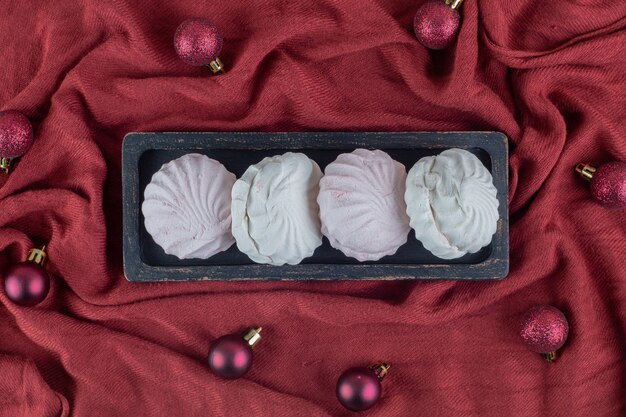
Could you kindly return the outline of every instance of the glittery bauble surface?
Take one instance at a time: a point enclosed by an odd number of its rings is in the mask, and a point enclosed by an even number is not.
[[[336,394],[338,399],[343,406],[352,411],[362,411],[370,408],[377,402],[381,395],[382,391],[381,383],[377,375],[373,370],[363,367],[349,368],[342,374],[338,380],[336,388]]]
[[[626,163],[622,162],[611,162],[600,166],[593,175],[591,182],[591,192],[596,199],[608,208],[617,209],[622,209],[626,208]]]
[[[221,51],[223,44],[223,39],[216,25],[208,19],[200,18],[193,18],[187,20],[180,24],[175,34],[174,45],[177,53],[182,60],[187,63],[194,66],[200,66],[207,65],[216,58]]]
[[[547,305],[540,305],[532,308],[527,311],[524,316],[521,323],[520,334],[521,338],[531,351],[544,354],[555,352],[563,346],[566,341],[568,336],[569,328],[567,320],[561,311],[554,307]]]
[[[16,111],[5,111],[0,113],[0,157],[13,158],[22,156],[29,148],[33,141],[33,131],[32,126],[28,118],[21,113]]]
[[[21,306],[33,306],[38,304],[46,298],[50,288],[50,278],[44,269],[40,266],[31,262],[22,262],[12,267],[6,274],[4,284],[4,289],[7,296],[14,303]]]
[[[446,5],[443,0],[431,0],[421,6],[416,13],[414,20],[414,27],[415,35],[422,45],[428,48],[437,50],[449,47],[453,42],[459,30],[461,19],[459,12]]]
[[[244,375],[251,368],[253,355],[251,347],[243,337],[235,334],[219,337],[212,345],[209,352],[208,361],[211,370],[217,375],[226,379],[235,379]]]

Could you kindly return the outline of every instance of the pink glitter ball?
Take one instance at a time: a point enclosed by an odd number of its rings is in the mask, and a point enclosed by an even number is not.
[[[591,182],[591,191],[593,196],[607,208],[616,209],[622,209],[626,208],[626,163],[622,162],[610,162],[600,166],[593,175]]]
[[[31,146],[34,138],[32,125],[26,116],[19,112],[15,111],[5,111],[0,113],[0,157],[9,158],[14,158],[22,156]]]
[[[563,346],[567,339],[569,330],[568,321],[561,311],[554,307],[547,305],[539,305],[528,310],[525,314],[521,322],[520,335],[524,342],[531,351],[544,354],[555,352]]]
[[[208,19],[202,18],[191,18],[180,24],[175,34],[174,45],[178,55],[185,63],[195,66],[202,66],[207,65],[216,58],[221,51],[223,44],[223,39],[216,25]]]
[[[430,0],[421,6],[415,15],[414,22],[414,28],[415,34],[420,43],[427,48],[437,50],[444,49],[450,46],[453,42],[459,30],[461,18],[458,11],[445,4],[443,0]]]

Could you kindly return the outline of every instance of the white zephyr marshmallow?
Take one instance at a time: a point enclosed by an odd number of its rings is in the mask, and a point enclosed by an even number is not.
[[[402,164],[394,160],[385,152],[378,150],[357,149],[351,153],[345,153],[338,156],[336,160],[326,167],[324,176],[320,182],[320,193],[318,197],[323,234],[329,239],[331,245],[345,254],[360,261],[375,261],[385,256],[394,254],[406,241],[410,229],[403,196],[406,177],[406,169]]]
[[[273,265],[298,264],[305,258],[312,256],[316,248],[322,244],[322,237],[320,229],[319,210],[316,200],[322,173],[318,165],[304,154],[288,152],[282,155],[267,157],[257,164],[249,167],[241,178],[237,180],[232,190],[232,231],[239,250],[248,255],[254,262]]]
[[[438,257],[444,259],[453,259],[461,257],[468,253],[473,253],[490,244],[493,235],[496,231],[499,217],[498,208],[497,190],[493,184],[491,174],[476,156],[465,150],[453,148],[444,151],[436,156],[423,157],[412,167],[407,176],[405,198],[411,227],[415,230],[416,237],[421,241],[424,247]]]
[[[144,223],[147,231],[164,251],[181,259],[197,258],[206,259],[229,248],[235,242],[231,232],[230,193],[236,177],[217,161],[200,154],[188,154],[165,164],[154,174],[150,183],[145,189],[142,210],[145,219]]]

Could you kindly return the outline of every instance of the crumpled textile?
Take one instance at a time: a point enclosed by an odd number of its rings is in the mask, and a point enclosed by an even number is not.
[[[623,211],[607,211],[592,200],[586,184],[574,174],[575,163],[626,159],[626,2],[598,0],[515,1],[467,0],[462,7],[462,25],[457,43],[447,51],[431,52],[420,46],[412,32],[412,17],[423,0],[217,1],[78,0],[6,1],[0,7],[0,110],[21,110],[34,122],[35,142],[9,178],[0,179],[0,274],[25,257],[30,246],[47,243],[52,286],[48,299],[37,308],[19,308],[0,295],[0,416],[260,416],[283,417],[349,416],[334,397],[335,382],[344,369],[384,360],[392,365],[379,403],[367,416],[626,416],[626,217]],[[510,139],[511,274],[500,282],[209,282],[132,284],[124,278],[122,261],[121,144],[125,133],[136,131],[320,131],[503,131]],[[186,66],[175,54],[172,38],[178,24],[190,16],[206,16],[218,24],[224,35],[225,75],[211,76],[209,69]],[[553,304],[567,315],[572,330],[557,362],[551,366],[521,344],[517,326],[525,310],[536,304]],[[222,381],[210,373],[205,361],[211,340],[253,325],[262,325],[264,337],[255,349],[255,365],[242,381]]]

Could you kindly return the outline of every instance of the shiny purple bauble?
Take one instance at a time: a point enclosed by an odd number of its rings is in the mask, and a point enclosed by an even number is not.
[[[339,378],[336,388],[336,394],[339,401],[343,406],[352,411],[362,411],[371,408],[380,398],[382,391],[382,386],[378,376],[374,370],[364,367],[356,367],[346,370]]]
[[[32,126],[28,118],[20,112],[10,110],[0,112],[0,157],[9,158],[14,158],[22,156],[28,150],[32,144],[34,139],[33,130]]]
[[[243,376],[250,368],[252,364],[253,355],[252,348],[242,336],[234,334],[230,334],[219,338],[213,342],[209,351],[208,362],[211,369],[216,375],[226,379],[235,379]]]
[[[42,267],[35,263],[31,262],[21,262],[10,268],[5,277],[4,284],[4,289],[7,296],[12,302],[18,305],[28,307],[37,305],[45,299],[48,294],[50,287],[50,279],[47,273]]]
[[[458,10],[453,9],[442,0],[430,0],[422,5],[415,14],[413,26],[415,34],[420,43],[427,48],[435,50],[445,49],[453,43],[458,33],[461,21],[461,17]]]
[[[223,38],[217,26],[210,20],[203,18],[191,18],[180,24],[174,36],[174,43],[175,49],[180,59],[192,66],[203,66],[208,65],[216,58],[217,58],[223,47]]]

